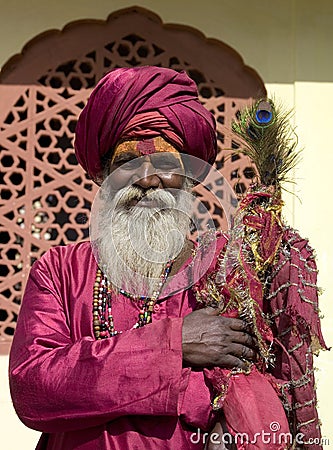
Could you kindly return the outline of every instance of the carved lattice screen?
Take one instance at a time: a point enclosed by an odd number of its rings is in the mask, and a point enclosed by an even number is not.
[[[69,243],[88,238],[88,213],[97,189],[78,166],[72,147],[76,119],[93,87],[105,72],[115,67],[145,65],[170,67],[177,70],[185,69],[198,85],[201,100],[217,119],[220,152],[215,165],[239,194],[243,192],[253,175],[253,168],[231,150],[221,152],[224,149],[235,149],[239,144],[230,137],[230,124],[238,109],[252,98],[265,94],[263,83],[253,70],[245,66],[239,55],[223,43],[207,39],[196,30],[177,25],[164,25],[156,15],[140,8],[135,7],[112,14],[106,22],[87,21],[70,24],[61,32],[49,32],[31,41],[20,55],[14,56],[5,66],[0,75],[0,160],[1,164],[0,243],[1,254],[0,277],[0,350],[7,352],[14,331],[22,293],[31,264],[51,246]],[[226,222],[221,210],[207,192],[198,192],[203,197],[216,225],[224,227]],[[215,186],[220,196],[224,195],[223,186]],[[208,220],[203,215],[200,220],[204,223]]]

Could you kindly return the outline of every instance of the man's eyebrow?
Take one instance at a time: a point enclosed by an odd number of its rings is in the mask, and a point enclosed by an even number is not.
[[[161,162],[177,164],[178,166],[182,166],[182,162],[178,155],[172,152],[168,153],[164,152],[160,153],[157,152],[157,153],[151,155],[151,160],[156,163]]]
[[[114,157],[115,158],[110,162],[115,163],[125,162],[138,157],[138,153],[137,153],[134,151],[125,151],[127,152],[122,152]]]
[[[174,161],[178,161],[179,159],[174,153],[170,152],[157,152],[151,155],[152,160],[153,159],[160,159]]]

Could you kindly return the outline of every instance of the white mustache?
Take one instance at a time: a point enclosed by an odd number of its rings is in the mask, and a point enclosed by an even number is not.
[[[154,204],[159,208],[171,208],[176,206],[177,200],[173,194],[173,193],[168,190],[164,189],[151,189],[144,191],[138,187],[134,186],[130,186],[123,189],[116,194],[114,198],[115,209],[118,210],[123,208],[127,208],[125,209],[140,207],[140,201],[144,199],[148,200]],[[138,202],[135,206],[131,206],[130,204],[134,199]]]

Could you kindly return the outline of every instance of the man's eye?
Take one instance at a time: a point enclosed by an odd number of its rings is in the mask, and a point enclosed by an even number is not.
[[[157,158],[157,159],[153,161],[153,164],[156,169],[165,169],[169,170],[180,169],[181,167],[178,160],[172,159]]]

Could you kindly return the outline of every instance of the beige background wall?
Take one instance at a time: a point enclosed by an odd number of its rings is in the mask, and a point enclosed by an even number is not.
[[[159,15],[164,23],[175,23],[187,25],[198,29],[208,37],[220,40],[232,47],[242,56],[246,64],[254,68],[265,82],[269,92],[295,110],[294,121],[303,153],[303,158],[295,174],[296,185],[292,188],[300,198],[301,202],[294,196],[286,195],[285,215],[290,224],[299,229],[302,235],[308,237],[318,253],[319,283],[324,289],[320,305],[324,316],[323,329],[328,345],[333,345],[333,240],[330,234],[333,227],[332,193],[333,142],[330,134],[333,124],[333,0],[280,0],[265,2],[261,0],[168,0],[124,1],[116,0],[59,0],[52,2],[41,0],[0,0],[0,67],[13,55],[20,52],[23,46],[36,35],[49,29],[61,29],[69,22],[81,19],[105,19],[112,12],[135,4],[151,10]],[[16,419],[11,406],[7,384],[7,357],[0,357],[0,417],[1,423],[0,446],[3,450],[33,449],[39,433],[28,430]],[[330,409],[333,402],[333,390],[331,380],[333,372],[333,355],[325,351],[316,359],[320,416],[323,422],[322,431],[327,441],[326,449],[333,448],[333,421]]]

